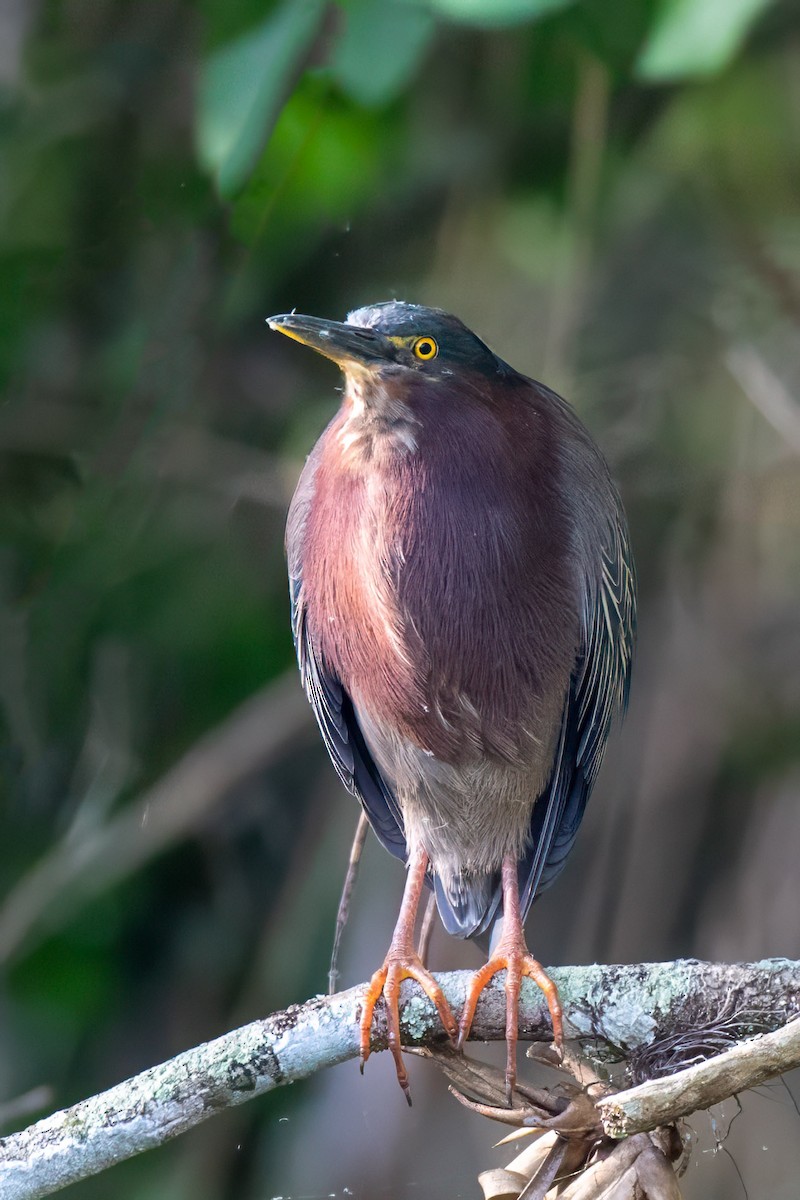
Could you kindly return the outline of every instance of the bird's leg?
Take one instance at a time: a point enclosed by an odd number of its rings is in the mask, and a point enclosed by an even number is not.
[[[431,942],[437,910],[434,892],[430,891],[428,895],[420,931],[418,952],[423,965],[427,966]]]
[[[554,1046],[560,1050],[563,1041],[562,1010],[556,987],[541,965],[528,951],[519,906],[519,889],[516,863],[512,857],[505,857],[502,866],[503,907],[503,930],[496,948],[485,965],[473,977],[469,986],[464,1008],[460,1020],[458,1046],[462,1048],[471,1028],[480,994],[495,974],[505,968],[507,1065],[506,1070],[506,1095],[509,1106],[516,1079],[516,1052],[518,1029],[518,1008],[522,977],[527,975],[539,986],[546,998],[553,1028]]]
[[[362,1072],[370,1052],[370,1041],[373,1013],[376,1002],[383,994],[387,1019],[388,1045],[394,1059],[398,1080],[410,1105],[411,1100],[407,1073],[403,1062],[400,1041],[399,1000],[401,982],[407,978],[414,979],[422,988],[437,1009],[446,1033],[454,1042],[458,1032],[458,1027],[442,990],[432,975],[424,966],[414,947],[414,927],[428,863],[427,853],[420,849],[412,852],[400,911],[390,946],[382,967],[373,975],[363,1000],[360,1025],[360,1064]]]

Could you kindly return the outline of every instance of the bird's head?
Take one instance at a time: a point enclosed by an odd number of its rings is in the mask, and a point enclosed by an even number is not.
[[[375,387],[402,389],[416,380],[444,381],[462,375],[474,374],[491,378],[510,369],[473,333],[456,317],[437,309],[396,301],[390,301],[361,308],[350,313],[345,323],[291,313],[268,318],[269,327],[310,347],[338,364],[348,380],[363,386],[370,383]]]

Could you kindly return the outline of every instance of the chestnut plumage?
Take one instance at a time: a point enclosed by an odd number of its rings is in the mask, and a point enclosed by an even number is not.
[[[270,325],[338,362],[346,380],[343,404],[308,458],[290,509],[287,534],[293,629],[302,678],[331,758],[345,786],[357,796],[384,847],[410,864],[407,894],[424,880],[433,886],[445,929],[461,937],[489,935],[504,948],[477,990],[502,966],[514,975],[507,951],[539,982],[521,932],[535,895],[551,883],[565,864],[600,764],[612,720],[626,703],[634,637],[635,585],[624,512],[601,452],[569,405],[548,388],[516,372],[452,315],[395,301],[359,309],[344,324],[291,314],[270,318]],[[387,964],[419,979],[437,1002],[448,1033],[454,1028],[413,950],[414,905],[407,897]],[[372,983],[397,1008],[392,969]],[[512,1029],[509,1029],[509,1088],[513,1082]],[[402,1077],[395,1027],[394,1059]]]

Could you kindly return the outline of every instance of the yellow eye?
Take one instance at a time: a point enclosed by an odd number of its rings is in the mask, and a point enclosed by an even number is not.
[[[435,340],[427,335],[416,339],[412,346],[413,353],[419,359],[423,361],[429,361],[436,357],[438,353],[438,346]]]

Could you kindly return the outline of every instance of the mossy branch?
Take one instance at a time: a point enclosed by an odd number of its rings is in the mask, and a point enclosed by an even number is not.
[[[358,1055],[358,1023],[362,986],[328,997],[318,997],[255,1022],[184,1053],[0,1141],[0,1195],[6,1200],[36,1200],[172,1138],[220,1111]],[[728,1045],[782,1027],[800,1012],[800,963],[776,958],[752,964],[724,965],[687,961],[652,965],[571,967],[552,970],[568,1019],[566,1036],[596,1043],[605,1057],[646,1062],[664,1045],[672,1056],[681,1036],[697,1055],[720,1046],[720,1030],[727,1030]],[[433,1045],[442,1038],[433,1007],[414,984],[404,984],[401,1017],[404,1042],[410,1046]],[[472,1033],[477,1040],[501,1040],[504,1036],[504,1001],[501,982],[494,982],[481,999]],[[525,982],[520,1009],[520,1034],[529,1041],[548,1041],[551,1035],[546,1007],[539,990]],[[745,1042],[751,1073],[730,1074],[730,1064],[723,1068],[732,1085],[728,1095],[765,1079],[756,1043]],[[779,1074],[800,1062],[800,1039],[794,1036],[779,1050],[769,1047],[769,1074]],[[437,975],[453,1010],[462,1006],[469,972]],[[385,1028],[378,1012],[373,1039],[374,1050],[385,1049]],[[696,1107],[705,1107],[704,1093],[697,1092]],[[629,1116],[627,1133],[638,1127]],[[721,1098],[718,1085],[710,1104]]]

